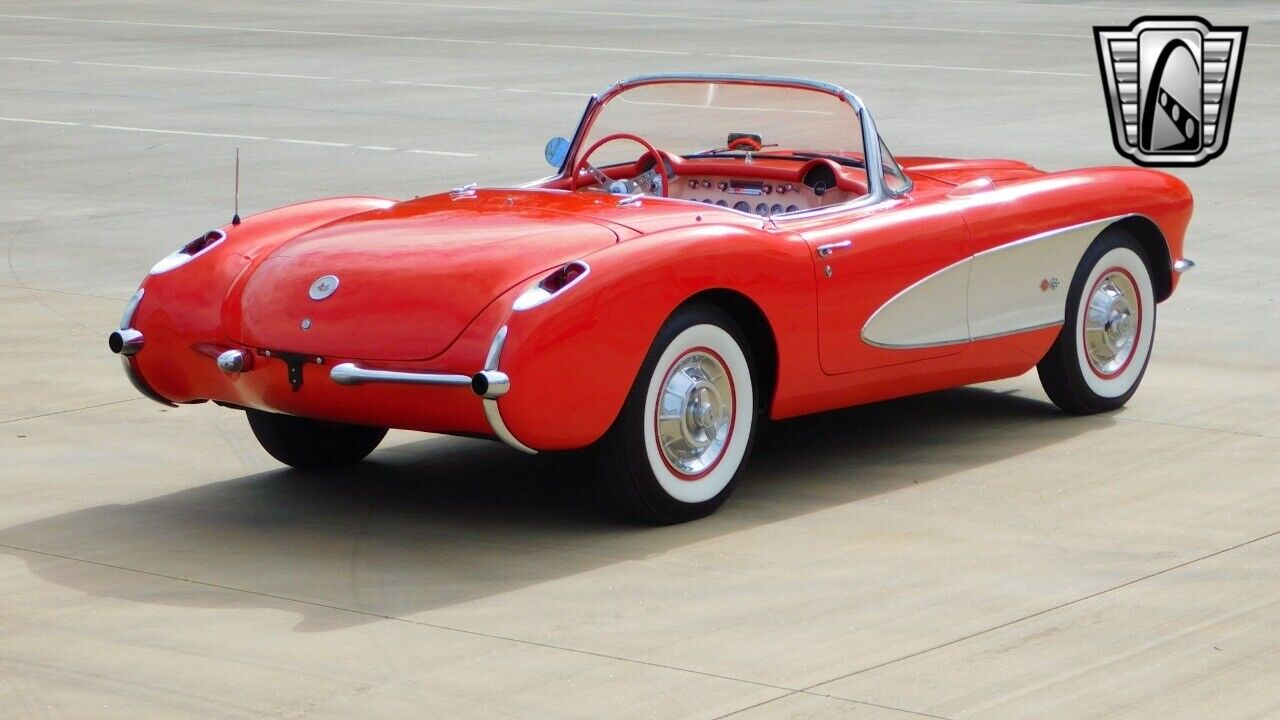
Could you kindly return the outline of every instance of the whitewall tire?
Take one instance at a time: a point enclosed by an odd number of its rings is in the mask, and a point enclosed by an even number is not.
[[[615,424],[600,444],[600,464],[613,496],[625,512],[645,521],[663,524],[681,522],[705,516],[718,508],[732,491],[750,449],[756,425],[757,396],[750,349],[740,328],[726,313],[712,306],[692,305],[678,309],[659,332]]]
[[[1151,271],[1140,244],[1127,232],[1114,230],[1103,234],[1087,251],[1073,279],[1067,299],[1065,321],[1058,339],[1037,368],[1044,388],[1052,401],[1065,411],[1077,414],[1088,414],[1118,409],[1134,394],[1145,372],[1152,351],[1156,322],[1156,307]]]

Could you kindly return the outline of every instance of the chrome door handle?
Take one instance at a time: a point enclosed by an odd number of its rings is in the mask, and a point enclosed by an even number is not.
[[[849,247],[853,244],[850,240],[844,240],[838,242],[826,244],[817,247],[816,251],[819,257],[827,257],[834,253],[837,250]]]

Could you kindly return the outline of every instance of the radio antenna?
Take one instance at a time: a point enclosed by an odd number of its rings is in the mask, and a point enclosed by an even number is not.
[[[241,221],[238,211],[239,179],[239,149],[237,146],[235,153],[235,169],[234,192],[234,211],[231,225],[239,225]]]

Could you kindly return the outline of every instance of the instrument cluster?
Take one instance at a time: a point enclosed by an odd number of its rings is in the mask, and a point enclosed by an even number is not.
[[[681,178],[672,183],[669,189],[670,196],[733,209],[765,217],[817,207],[832,202],[841,202],[840,198],[828,198],[824,195],[843,195],[842,190],[827,191],[821,198],[810,188],[800,183],[705,177]]]

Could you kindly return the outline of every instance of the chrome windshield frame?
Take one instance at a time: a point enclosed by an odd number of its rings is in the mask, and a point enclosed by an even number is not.
[[[793,77],[715,73],[670,73],[637,76],[615,83],[589,99],[573,136],[566,158],[552,178],[565,178],[571,172],[586,136],[603,106],[618,94],[636,87],[653,84],[688,82],[727,83],[801,88],[830,94],[847,103],[855,112],[859,120],[864,148],[864,160],[868,181],[868,193],[840,204],[797,211],[776,216],[780,220],[798,219],[877,203],[887,199],[902,197],[911,191],[914,183],[903,173],[907,183],[900,191],[892,191],[886,186],[880,137],[871,113],[859,97],[841,86],[825,82]]]

